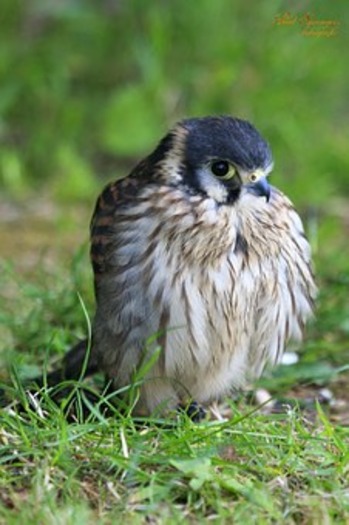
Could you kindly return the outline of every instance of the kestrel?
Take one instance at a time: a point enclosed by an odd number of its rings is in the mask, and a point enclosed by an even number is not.
[[[261,375],[266,363],[277,364],[290,340],[301,340],[305,323],[312,314],[316,292],[311,265],[310,247],[305,237],[301,220],[287,196],[266,181],[273,166],[272,155],[268,144],[251,124],[241,119],[224,116],[186,119],[180,122],[164,137],[152,153],[137,165],[127,177],[108,185],[98,199],[91,223],[91,253],[94,275],[96,310],[87,373],[102,370],[116,391],[131,384],[143,370],[134,414],[148,414],[186,404],[191,400],[204,406]],[[86,346],[82,344],[69,353],[66,360],[66,377],[78,377]]]

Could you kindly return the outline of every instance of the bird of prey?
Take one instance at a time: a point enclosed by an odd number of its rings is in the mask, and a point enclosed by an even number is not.
[[[306,321],[312,314],[316,292],[311,265],[310,247],[305,237],[301,220],[289,199],[266,180],[273,167],[272,154],[267,143],[249,122],[228,116],[186,119],[180,122],[163,138],[154,151],[136,166],[127,177],[108,185],[98,199],[91,223],[91,256],[94,274],[96,312],[92,327],[92,341],[85,373],[103,371],[116,391],[134,382],[140,369],[144,371],[133,413],[147,415],[157,410],[165,411],[192,401],[205,406],[260,375],[267,363],[275,364],[279,361],[288,342],[301,339]],[[79,377],[86,345],[82,343],[68,354],[65,363],[65,377]]]

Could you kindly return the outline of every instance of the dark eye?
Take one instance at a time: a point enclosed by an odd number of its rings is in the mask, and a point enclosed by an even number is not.
[[[228,162],[223,160],[218,160],[220,161],[216,161],[212,162],[211,166],[211,170],[214,175],[218,177],[222,180],[227,181],[234,178],[237,173],[237,171],[235,167]]]
[[[229,163],[226,161],[216,161],[212,163],[211,167],[212,173],[218,177],[224,177],[229,171]]]

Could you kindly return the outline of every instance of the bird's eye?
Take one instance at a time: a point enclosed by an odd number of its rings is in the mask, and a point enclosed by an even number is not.
[[[236,173],[236,171],[234,167],[230,165],[227,161],[221,160],[217,161],[214,161],[211,165],[211,170],[214,175],[224,180],[228,180],[232,178]]]

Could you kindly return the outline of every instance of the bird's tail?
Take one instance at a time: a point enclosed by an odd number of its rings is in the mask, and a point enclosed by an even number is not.
[[[80,341],[70,349],[64,357],[60,368],[49,373],[47,375],[34,378],[31,382],[37,384],[40,388],[45,384],[48,386],[54,386],[63,381],[68,380],[81,380],[96,373],[98,369],[96,361],[92,356],[90,350],[90,343],[87,338]]]

